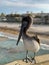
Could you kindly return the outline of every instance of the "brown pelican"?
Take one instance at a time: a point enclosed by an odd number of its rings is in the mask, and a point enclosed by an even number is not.
[[[27,33],[27,31],[29,28],[31,24],[32,20],[30,16],[27,16],[22,18],[22,23],[21,27],[20,32],[16,46],[17,45],[18,45],[19,42],[22,35],[23,42],[26,50],[26,58],[25,59],[27,64],[28,60],[31,62],[34,60],[35,64],[36,62],[35,57],[35,53],[38,52],[39,48],[40,50],[40,41],[37,35],[35,36],[30,37]],[[28,57],[28,50],[34,52],[34,57],[30,60]]]

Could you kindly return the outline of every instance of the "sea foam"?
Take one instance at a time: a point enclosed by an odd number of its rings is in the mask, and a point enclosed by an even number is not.
[[[49,50],[49,45],[47,44],[45,44],[41,43],[40,45],[41,49],[45,50]]]

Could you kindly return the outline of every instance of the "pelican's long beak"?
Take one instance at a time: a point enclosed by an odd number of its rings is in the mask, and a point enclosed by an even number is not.
[[[27,25],[27,23],[25,22],[23,22],[21,27],[19,35],[18,40],[16,44],[17,46],[21,38],[23,30]]]
[[[18,39],[16,44],[17,46],[21,38],[22,34],[22,25],[21,28]]]

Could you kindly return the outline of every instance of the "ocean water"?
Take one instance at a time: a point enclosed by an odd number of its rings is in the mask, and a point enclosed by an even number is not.
[[[18,36],[14,36],[14,38],[12,34],[11,36],[5,35],[6,34],[1,32],[0,35],[0,37],[8,37],[8,39],[1,41],[0,42],[0,64],[5,64],[9,62],[14,61],[16,60],[25,58],[26,53],[23,42],[21,39],[18,46],[16,46],[16,44]],[[45,40],[41,40],[41,48],[38,53],[35,54],[38,55],[49,54],[49,41]],[[33,57],[34,53],[33,55],[33,51],[32,53],[30,50],[28,55]]]

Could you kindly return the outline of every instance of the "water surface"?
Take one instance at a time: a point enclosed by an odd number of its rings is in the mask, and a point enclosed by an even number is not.
[[[0,37],[7,37],[8,39],[0,41],[0,64],[5,64],[9,62],[14,61],[16,60],[25,58],[26,53],[23,42],[21,41],[23,40],[20,41],[18,46],[16,46],[16,44],[18,36],[10,35],[8,35],[5,33],[0,32]],[[37,54],[35,55],[38,55],[49,54],[49,40],[43,40],[42,38],[41,43],[41,48]],[[28,55],[33,57],[34,53],[33,55],[33,51],[32,53],[30,50]]]

